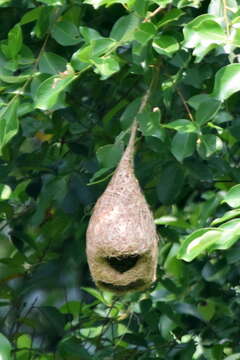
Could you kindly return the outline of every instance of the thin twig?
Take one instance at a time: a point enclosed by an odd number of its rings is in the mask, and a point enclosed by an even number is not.
[[[176,88],[176,90],[186,110],[191,121],[194,121],[194,119],[189,107],[182,93],[179,89],[180,88]]]
[[[138,111],[134,118],[131,128],[131,133],[128,145],[127,147],[123,158],[126,159],[130,159],[128,160],[133,161],[134,145],[138,125],[138,121],[137,118],[144,110],[150,98],[153,89],[158,80],[160,67],[156,66],[157,71],[153,73],[152,77],[151,82],[146,92],[143,97]]]
[[[143,20],[143,23],[150,21],[151,17],[152,18],[162,11],[164,8],[160,6],[161,7],[159,7],[156,9],[149,15]]]

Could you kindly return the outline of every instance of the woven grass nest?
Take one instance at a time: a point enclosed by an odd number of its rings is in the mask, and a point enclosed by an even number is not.
[[[98,287],[120,294],[132,291],[143,290],[150,286],[156,277],[158,238],[152,214],[142,193],[137,179],[134,174],[133,162],[134,152],[134,144],[137,124],[133,124],[131,135],[128,145],[106,189],[97,202],[90,220],[87,232],[87,256],[91,274],[93,279]]]

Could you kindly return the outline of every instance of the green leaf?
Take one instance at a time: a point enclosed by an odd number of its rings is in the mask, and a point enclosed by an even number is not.
[[[171,145],[171,151],[178,161],[181,162],[187,157],[191,156],[194,153],[196,144],[197,135],[193,133],[185,132],[177,132],[173,138]]]
[[[6,75],[0,74],[0,79],[4,82],[12,84],[22,83],[27,81],[27,80],[31,78],[31,77],[30,73],[29,75],[22,75],[16,76]]]
[[[10,186],[2,184],[0,184],[0,200],[5,200],[9,199],[10,196],[12,191],[10,187]]]
[[[22,30],[20,24],[16,24],[11,30],[8,34],[8,48],[10,52],[12,58],[15,58],[16,56],[20,51],[22,47],[23,43]]]
[[[212,244],[210,248],[211,252],[217,249],[221,250],[225,250],[230,248],[235,242],[239,240],[240,232],[240,221],[239,219],[235,219],[227,222],[221,225],[218,229],[224,230],[221,236],[216,243]]]
[[[42,320],[45,324],[46,323],[51,327],[52,331],[60,336],[63,335],[64,331],[64,328],[66,321],[64,314],[61,313],[56,307],[50,306],[41,306],[37,308],[42,316]]]
[[[106,0],[84,0],[84,3],[92,5],[94,8],[95,9],[97,9],[101,6],[105,4],[106,4]]]
[[[37,20],[41,11],[41,7],[36,7],[29,11],[24,14],[20,22],[21,25],[24,25],[36,20]]]
[[[129,4],[127,3],[132,1],[130,0],[84,0],[84,3],[89,4],[90,4],[96,9],[100,8],[99,7],[104,5],[107,6],[107,7],[117,3],[124,4]]]
[[[235,14],[238,10],[238,8],[239,8],[236,0],[226,0],[226,3],[224,3],[220,0],[211,0],[211,1],[208,8],[208,13],[214,15],[218,17],[224,17],[226,10],[226,14],[230,19],[232,16],[234,12]]]
[[[158,225],[168,225],[185,229],[190,225],[187,222],[182,219],[178,219],[177,217],[169,215],[165,215],[167,216],[161,216],[161,217],[154,220],[155,224]]]
[[[72,63],[74,67],[82,67],[82,63],[89,63],[89,64],[97,57],[99,57],[107,53],[112,53],[116,46],[116,41],[112,39],[106,38],[99,38],[101,39],[91,40],[90,45],[82,47],[78,51],[73,54],[71,62]]]
[[[67,75],[59,75],[53,76],[47,79],[38,87],[35,98],[35,107],[44,110],[50,109],[55,105],[58,100],[59,95],[68,89],[66,88],[78,77],[74,74],[71,74]]]
[[[221,105],[221,102],[215,99],[211,99],[201,102],[197,110],[196,114],[196,118],[197,124],[202,125],[214,118],[219,110]]]
[[[228,220],[230,220],[236,217],[239,217],[240,215],[240,209],[236,209],[228,211],[222,216],[222,217],[214,219],[211,224],[212,225],[217,225],[227,221]]]
[[[161,175],[159,180],[159,184],[157,186],[157,191],[158,199],[165,205],[173,204],[176,200],[178,196],[182,189],[184,182],[184,172],[182,168],[175,162],[165,165],[164,167],[161,171]]]
[[[99,32],[94,29],[88,27],[82,26],[80,26],[79,29],[82,36],[87,43],[89,43],[93,40],[103,39],[103,38],[99,33]]]
[[[48,74],[54,75],[60,72],[62,72],[66,70],[67,60],[62,57],[51,52],[43,52],[40,58],[39,64],[39,68],[40,72]]]
[[[94,57],[93,59],[92,57],[92,62],[95,66],[96,67],[95,72],[100,74],[101,76],[101,80],[105,80],[111,76],[112,75],[120,70],[120,66],[118,62],[115,57],[111,56],[105,56],[101,58]]]
[[[60,341],[58,345],[58,351],[60,355],[64,358],[66,358],[69,360],[92,360],[92,357],[84,348],[81,340],[73,337],[69,337]]]
[[[184,15],[184,13],[181,9],[175,8],[171,9],[162,17],[162,18],[158,23],[157,27],[160,28],[167,25],[168,24],[174,21],[177,21],[180,17]]]
[[[195,122],[190,121],[186,119],[180,119],[178,120],[177,120],[170,122],[166,124],[162,124],[162,126],[167,128],[175,130],[179,132],[189,133],[193,132],[197,132],[198,130],[194,123]]]
[[[149,112],[150,111],[145,111],[137,116],[138,121],[139,123],[140,129],[144,135],[145,136],[151,136],[156,137],[162,140],[164,140],[165,136],[165,133],[163,128],[162,128],[160,123],[161,119],[161,113],[159,108],[156,108],[155,111]]]
[[[205,321],[210,321],[214,315],[216,311],[216,307],[214,303],[210,300],[204,300],[204,301],[198,304],[197,309],[198,311]]]
[[[201,104],[204,102],[209,100],[209,101],[213,98],[210,95],[206,94],[197,94],[199,95],[195,95],[190,98],[187,102],[189,105],[197,111]]]
[[[20,348],[25,348],[30,349],[31,347],[32,341],[30,335],[26,334],[24,334],[20,335],[17,339],[17,348],[22,349]]]
[[[37,0],[40,1],[42,3],[43,3],[50,6],[60,6],[64,5],[65,1],[66,0]]]
[[[239,25],[236,24],[236,27],[233,25],[231,33],[231,37],[232,45],[235,47],[240,47],[240,30],[237,26]]]
[[[5,145],[12,139],[12,137],[16,135],[18,131],[18,126],[19,126],[18,122],[17,113],[19,102],[17,98],[14,99],[14,100],[7,105],[1,108],[0,113],[0,155],[2,152],[2,150]]]
[[[86,291],[88,293],[98,300],[102,303],[106,305],[109,305],[108,301],[107,301],[103,295],[99,290],[94,288],[90,288],[82,287],[82,290]]]
[[[0,356],[1,360],[11,360],[11,352],[12,348],[10,343],[8,339],[1,333],[0,334]]]
[[[224,360],[240,360],[240,353],[237,353],[233,354],[224,358]]]
[[[172,36],[168,35],[158,35],[158,36],[154,38],[152,46],[157,53],[161,55],[165,55],[169,57],[170,57],[179,49],[179,45],[177,40]]]
[[[139,25],[138,29],[135,31],[135,35],[134,36],[137,41],[143,45],[144,45],[151,39],[152,39],[156,32],[156,26],[150,22],[146,22],[148,23],[143,23]]]
[[[81,39],[78,28],[72,23],[64,21],[60,21],[62,22],[57,22],[53,27],[51,31],[52,36],[60,45],[65,46],[69,46],[78,44],[81,40]]]
[[[105,145],[99,148],[98,149],[96,153],[97,158],[99,163],[105,168],[110,168],[115,167],[118,163],[121,157],[123,151],[123,147],[122,143],[115,143],[117,144],[109,145]]]
[[[0,0],[0,6],[3,7],[7,6],[8,4],[11,0]]]
[[[240,184],[233,186],[227,193],[225,197],[224,196],[224,201],[230,206],[234,208],[240,207]]]
[[[177,254],[179,249],[179,244],[175,243],[174,243],[171,248],[164,263],[164,268],[169,275],[173,276],[178,279],[181,279],[183,276],[183,264],[181,260],[177,258]]]
[[[223,148],[223,143],[221,139],[217,136],[212,134],[208,134],[204,135],[201,135],[198,140],[197,143],[197,150],[201,157],[204,158],[204,159],[209,157],[215,153],[222,150]]]
[[[122,114],[120,120],[121,124],[123,129],[126,129],[130,127],[139,110],[139,109],[141,102],[141,98],[137,98],[134,100],[129,104],[128,105]]]
[[[186,237],[182,243],[179,250],[178,255],[178,257],[184,260],[189,262],[191,261],[198,256],[202,254],[207,250],[215,243],[219,240],[222,234],[222,230],[214,228],[202,228],[204,229],[199,229],[194,232]]]
[[[171,332],[177,327],[177,324],[171,319],[166,315],[161,315],[160,318],[159,325],[159,329],[163,338],[167,340],[170,340],[172,336]]]
[[[61,313],[66,314],[67,314],[71,313],[74,319],[78,319],[80,314],[82,311],[82,306],[81,302],[80,302],[76,300],[71,300],[73,301],[69,301],[62,305],[60,309]]]
[[[220,45],[225,45],[226,41],[226,36],[223,28],[219,24],[216,20],[217,20],[213,15],[205,14],[197,17],[192,21],[187,24],[184,28],[183,32],[184,34],[185,42],[184,46],[187,48],[194,48],[193,55],[197,56],[196,57],[196,62],[200,62],[205,55],[214,48]]]
[[[188,315],[195,317],[201,320],[202,320],[202,317],[195,306],[191,304],[181,302],[177,302],[174,307],[176,312],[181,314]]]
[[[112,29],[110,34],[110,38],[117,40],[119,42],[123,43],[131,41],[134,39],[135,30],[136,30],[139,24],[140,20],[133,12],[132,14],[125,16],[122,17],[116,21]]]
[[[223,67],[216,73],[215,78],[214,87],[212,95],[216,98],[223,102],[227,99],[233,94],[239,91],[240,89],[240,64],[231,64],[224,67]]]

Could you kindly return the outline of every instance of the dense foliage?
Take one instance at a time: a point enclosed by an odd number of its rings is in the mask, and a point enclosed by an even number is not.
[[[49,360],[128,359],[233,360],[240,359],[239,327],[240,307],[239,282],[240,246],[237,241],[240,235],[240,172],[239,167],[240,143],[240,69],[239,58],[240,36],[240,19],[239,0],[54,0],[0,0],[0,251],[0,359]],[[160,237],[158,279],[149,291],[119,297],[96,290],[89,274],[85,252],[85,233],[94,203],[105,188],[128,140],[130,126],[135,116],[139,123],[135,160],[136,174],[154,215]],[[143,112],[139,113],[140,101],[148,93],[149,100]]]

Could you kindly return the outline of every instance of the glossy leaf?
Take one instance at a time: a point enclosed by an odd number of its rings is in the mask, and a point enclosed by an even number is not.
[[[112,75],[120,70],[119,61],[118,63],[117,59],[112,56],[104,56],[106,57],[98,58],[93,58],[93,60],[92,61],[96,68],[95,72],[99,73],[101,75],[101,79],[104,80],[108,78]]]
[[[223,224],[218,228],[224,231],[223,232],[221,236],[216,243],[211,245],[211,251],[218,249],[221,250],[225,250],[229,248],[237,241],[238,241],[240,234],[240,223],[239,219],[235,219],[227,222]]]
[[[22,47],[23,43],[23,39],[21,26],[18,24],[13,27],[13,29],[9,32],[8,37],[8,48],[10,53],[13,58],[19,53]]]
[[[84,0],[84,3],[89,4],[90,4],[96,9],[97,9],[101,6],[109,6],[116,3],[125,4],[126,4],[130,1],[128,0]]]
[[[54,75],[60,72],[64,72],[66,69],[67,61],[62,57],[56,54],[49,52],[43,52],[39,62],[39,70],[43,73]]]
[[[210,100],[203,101],[199,106],[196,113],[196,119],[197,123],[201,126],[215,117],[220,108],[221,102],[217,100],[213,99],[208,99]]]
[[[159,184],[157,186],[157,192],[158,198],[163,204],[167,205],[175,202],[177,198],[177,197],[181,191],[184,183],[184,173],[182,170],[182,168],[175,163],[170,163],[163,167],[165,168],[161,171],[161,176],[159,180]]]
[[[116,46],[116,42],[112,39],[106,38],[100,38],[95,40],[91,40],[90,44],[87,46],[81,48],[76,52],[73,54],[72,61],[73,66],[77,68],[80,67],[80,71],[81,69],[82,63],[91,63],[95,58],[103,55],[107,53],[107,54],[111,53],[114,50]]]
[[[193,133],[185,132],[177,132],[173,138],[171,145],[171,151],[172,153],[179,162],[182,162],[185,158],[190,156],[194,153],[196,144],[197,135]]]
[[[53,27],[51,32],[52,36],[60,45],[65,46],[70,46],[78,44],[81,40],[81,38],[79,32],[77,28],[74,24],[68,22],[62,21],[57,23],[53,26]]]
[[[228,211],[222,216],[222,217],[214,219],[211,224],[212,225],[217,225],[227,221],[228,220],[230,220],[236,217],[239,217],[240,215],[240,209],[236,209]]]
[[[184,15],[184,13],[181,9],[175,8],[173,8],[167,12],[158,23],[158,28],[164,27],[165,26],[173,22],[178,20],[180,17]]]
[[[193,132],[197,132],[197,128],[194,123],[194,122],[191,121],[186,119],[180,119],[161,125],[167,128],[175,130],[179,132],[189,133]]]
[[[123,129],[129,128],[133,121],[139,110],[140,104],[140,98],[137,98],[128,105],[122,114],[120,119],[122,126]]]
[[[11,360],[11,354],[10,354],[12,349],[11,345],[8,339],[1,333],[0,334],[0,355],[2,360]]]
[[[151,39],[153,38],[156,32],[156,28],[153,23],[148,22],[146,23],[144,23],[140,24],[140,25],[135,33],[135,39],[140,43],[144,45],[145,44]]]
[[[18,125],[17,110],[19,105],[19,101],[16,97],[14,100],[7,105],[1,108],[0,113],[0,155],[1,153],[3,148],[12,138],[17,133],[19,124]]]
[[[153,39],[153,47],[156,52],[161,55],[165,55],[170,57],[179,49],[179,45],[177,40],[172,36],[166,35],[160,35]]]
[[[115,167],[118,163],[121,157],[123,149],[123,147],[121,143],[119,144],[120,143],[116,144],[110,145],[105,145],[99,148],[96,153],[97,158],[100,164],[105,168],[110,168]]]
[[[178,257],[186,261],[191,261],[195,258],[201,254],[203,254],[213,245],[220,239],[223,232],[222,230],[213,228],[204,228],[206,229],[201,229],[197,230],[188,236],[184,239],[179,250]]]
[[[132,14],[121,17],[120,19],[117,20],[112,29],[110,34],[110,38],[114,39],[121,43],[128,42],[134,39],[135,30],[137,29],[139,23],[139,19],[135,14]]]
[[[210,95],[206,94],[199,94],[191,97],[187,102],[191,107],[197,111],[200,106],[203,102],[211,101],[212,99],[212,97]]]
[[[80,26],[79,29],[82,36],[87,43],[89,43],[93,40],[103,39],[103,38],[99,33],[99,32],[94,29],[88,27],[82,26]]]
[[[139,120],[140,130],[143,132],[144,136],[153,136],[158,138],[162,140],[164,139],[165,135],[163,128],[161,126],[160,122],[161,118],[161,114],[160,109],[156,109],[156,111],[150,112],[146,111],[142,113],[137,116],[138,122]]]
[[[197,149],[199,153],[202,158],[206,158],[209,157],[215,153],[221,151],[223,148],[223,144],[221,140],[218,136],[211,134],[207,134],[205,135],[201,135],[198,140],[197,143]]]
[[[63,339],[59,344],[58,349],[59,354],[64,357],[67,357],[72,360],[76,360],[80,359],[85,360],[91,360],[92,358],[89,353],[85,350],[82,344],[81,340],[73,337]]]
[[[205,55],[210,51],[216,47],[220,45],[224,45],[226,42],[226,37],[223,28],[219,24],[214,16],[209,14],[205,14],[199,16],[192,21],[187,24],[184,29],[185,46],[188,48],[192,48],[194,49],[193,53],[196,57],[196,61],[200,62]]]
[[[206,321],[210,321],[216,312],[216,307],[214,303],[210,300],[205,300],[198,304],[198,311],[204,319]]]
[[[234,208],[236,208],[240,206],[240,185],[235,185],[229,190],[224,198],[224,201],[230,206]]]
[[[239,91],[240,89],[240,64],[231,64],[224,67],[223,67],[216,73],[215,78],[213,93],[212,95],[216,98],[223,102],[227,99],[233,94]]]
[[[38,0],[41,2],[47,5],[52,6],[59,6],[64,5],[64,1],[66,0]]]
[[[226,359],[223,360],[240,360],[240,353],[236,353],[231,355],[230,355],[224,358]]]
[[[35,103],[35,107],[43,110],[50,109],[56,104],[61,93],[63,93],[72,82],[76,79],[76,75],[72,74],[68,74],[64,75],[59,75],[53,76],[49,78],[42,83],[37,90],[36,94]]]

